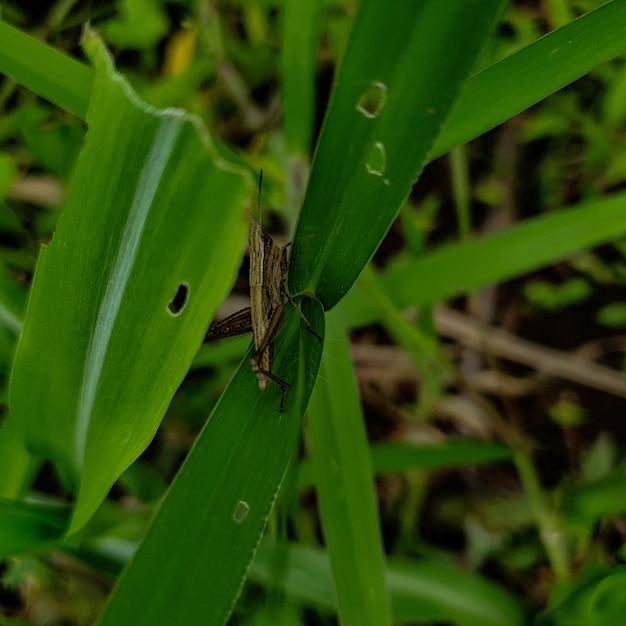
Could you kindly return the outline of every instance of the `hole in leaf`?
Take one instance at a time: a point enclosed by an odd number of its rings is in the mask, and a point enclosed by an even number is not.
[[[371,83],[358,100],[356,107],[362,114],[369,118],[375,118],[381,111],[384,107],[386,103],[388,95],[387,86],[380,82],[376,81]]]
[[[168,311],[173,315],[179,315],[187,303],[189,291],[189,286],[185,283],[181,283],[178,287],[177,291],[174,297],[168,305]]]
[[[386,151],[384,145],[380,142],[376,142],[369,153],[366,163],[366,168],[369,174],[379,176],[383,176],[386,166]]]
[[[245,519],[250,511],[250,507],[247,503],[243,501],[239,501],[239,502],[233,516],[234,521],[238,523],[242,523]]]

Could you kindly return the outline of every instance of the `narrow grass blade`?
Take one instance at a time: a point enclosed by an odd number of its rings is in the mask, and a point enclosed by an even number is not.
[[[210,320],[233,281],[247,229],[245,213],[246,171],[222,158],[196,119],[176,110],[158,111],[138,101],[122,78],[113,72],[109,56],[93,35],[86,43],[98,71],[88,118],[89,130],[86,145],[80,156],[66,205],[51,243],[42,250],[35,275],[28,310],[13,369],[10,393],[11,414],[22,423],[30,449],[56,462],[67,484],[78,496],[71,532],[80,529],[100,503],[113,483],[148,445],[173,395],[192,362]]]
[[[403,472],[410,469],[435,469],[466,465],[464,466],[510,460],[512,456],[511,450],[504,445],[490,442],[476,441],[462,439],[454,440],[431,444],[380,443],[371,445],[370,451],[374,473],[380,475],[397,472]],[[305,489],[315,486],[315,473],[311,462],[303,461],[298,468],[298,489]]]
[[[294,239],[290,273],[291,293],[309,292],[316,295],[326,309],[332,308],[347,292],[380,243],[427,158],[435,139],[503,4],[502,0],[484,0],[477,4],[462,0],[396,1],[392,10],[384,3],[367,0],[361,3],[337,81],[317,149],[306,197]]]
[[[618,193],[591,200],[561,211],[528,220],[507,230],[476,240],[446,245],[422,256],[391,268],[380,275],[380,281],[389,296],[399,308],[434,303],[498,282],[505,281],[573,256],[591,248],[620,239],[626,232],[626,215],[623,208],[626,203],[626,193]],[[349,326],[361,326],[379,319],[384,314],[356,284],[341,306]]]
[[[446,246],[386,273],[382,278],[383,285],[398,306],[419,305],[453,297],[487,285],[508,280],[570,256],[583,250],[608,242],[617,240],[626,234],[626,193],[617,193],[612,195],[588,201],[573,209],[555,213],[531,220],[502,232],[478,240]]]
[[[327,315],[327,342],[318,382],[311,400],[309,423],[312,446],[312,454],[324,532],[331,560],[334,578],[337,589],[341,623],[345,625],[380,626],[391,623],[391,614],[385,580],[383,551],[374,489],[372,465],[345,332],[337,311]]]
[[[529,46],[505,59],[483,70],[468,80],[460,94],[458,101],[434,147],[432,157],[439,156],[447,151],[476,137],[517,114],[589,72],[593,68],[611,59],[626,50],[626,4],[621,0],[613,0],[538,40]]]
[[[284,4],[283,29],[283,45],[281,53],[282,92],[285,142],[288,150],[299,155],[308,156],[310,152],[314,120],[316,66],[321,20],[324,4],[318,0],[287,0]]]
[[[91,68],[46,44],[0,20],[0,71],[30,90],[84,120],[93,84],[94,73]]]
[[[211,626],[224,624],[230,614],[249,564],[262,533],[272,504],[298,440],[302,419],[317,375],[322,346],[303,326],[298,314],[290,306],[286,311],[285,325],[276,340],[274,372],[290,382],[284,413],[278,413],[281,392],[274,384],[261,393],[246,358],[211,416],[171,487],[135,557],[122,576],[99,622],[99,626],[151,625],[186,626],[193,624]],[[323,336],[323,312],[316,301],[304,300],[302,310],[316,332]]]
[[[412,468],[433,469],[463,465],[468,465],[497,462],[511,459],[512,455],[511,450],[503,445],[490,442],[453,439],[445,442],[429,445],[388,444],[382,443],[372,447],[372,453],[375,470],[380,473],[399,472]]]

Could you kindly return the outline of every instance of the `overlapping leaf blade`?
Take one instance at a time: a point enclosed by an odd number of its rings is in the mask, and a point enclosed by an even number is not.
[[[444,3],[434,0],[395,2],[392,10],[384,3],[365,0],[361,5],[335,88],[318,146],[306,198],[294,239],[290,280],[292,292],[313,292],[327,310],[332,308],[345,294],[379,245],[427,158],[432,145],[463,82],[467,76],[503,4],[502,0],[485,0],[477,4],[454,0]]]
[[[290,306],[286,312],[285,324],[276,341],[274,372],[290,383],[284,413],[278,413],[281,390],[274,384],[261,393],[246,358],[242,363],[177,476],[135,557],[123,575],[98,625],[109,626],[167,624],[171,626],[194,624],[217,626],[226,622],[263,529],[272,503],[298,441],[302,420],[317,374],[323,346],[303,326],[299,317]],[[324,336],[323,310],[314,300],[303,301],[302,311],[318,334]]]

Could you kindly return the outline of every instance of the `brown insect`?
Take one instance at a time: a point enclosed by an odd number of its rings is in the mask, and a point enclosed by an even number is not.
[[[290,243],[280,248],[263,228],[261,199],[262,170],[259,179],[258,210],[258,221],[253,216],[249,239],[250,249],[250,287],[251,305],[210,326],[204,338],[205,343],[252,332],[255,350],[249,361],[251,368],[255,374],[260,390],[264,390],[270,380],[280,387],[282,392],[279,412],[283,411],[289,384],[273,373],[274,342],[283,325],[286,299],[295,308],[307,329],[321,342],[321,338],[312,328],[287,290],[285,284],[288,267],[287,249]]]

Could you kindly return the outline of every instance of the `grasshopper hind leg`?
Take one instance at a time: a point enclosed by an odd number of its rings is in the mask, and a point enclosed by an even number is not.
[[[284,405],[286,400],[287,392],[290,386],[287,382],[283,380],[269,371],[264,369],[261,367],[259,358],[257,354],[254,354],[250,359],[249,363],[251,368],[256,375],[260,374],[264,376],[269,380],[270,380],[280,387],[281,391],[281,400],[279,408],[281,414],[284,410]]]
[[[285,295],[289,302],[294,307],[306,328],[308,332],[314,336],[317,339],[319,343],[322,343],[322,338],[318,334],[311,326],[305,316],[300,309],[298,305],[286,289],[285,290]]]

